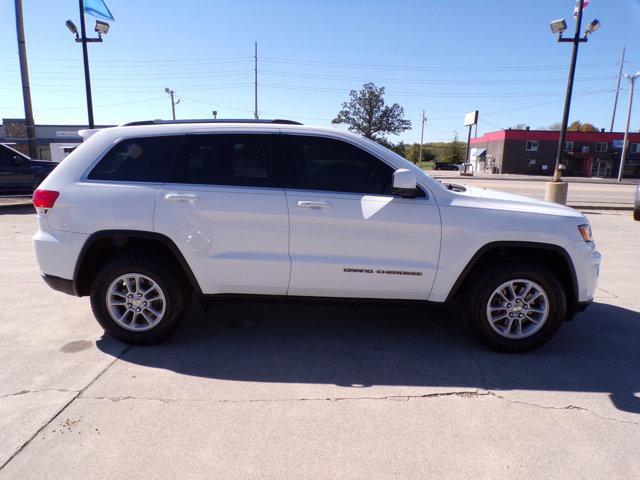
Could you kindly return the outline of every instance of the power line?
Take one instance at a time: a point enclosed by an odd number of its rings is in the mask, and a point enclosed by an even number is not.
[[[484,113],[483,111],[483,116],[494,115],[498,114],[507,113],[535,108],[553,104],[556,104],[563,100],[559,99],[553,101],[540,103],[526,106],[503,110]],[[577,97],[582,97],[595,94],[604,93],[610,93],[613,91],[610,89],[606,89],[602,90],[597,90],[589,92],[582,93],[574,96]],[[431,120],[448,120],[461,118],[458,116],[447,117],[434,118]]]
[[[106,108],[133,104],[146,103],[159,100],[160,99],[165,99],[164,95],[163,97],[157,97],[139,100],[127,102],[98,105],[96,107],[102,108]],[[84,106],[76,106],[72,107],[39,107],[38,110],[79,110],[85,108]],[[10,110],[10,107],[0,107],[0,108]]]
[[[431,92],[427,93],[419,92],[395,91],[387,91],[387,94],[399,96],[428,97],[463,98],[497,98],[520,97],[551,96],[556,96],[565,95],[561,92],[515,92],[507,94],[487,94],[448,92]],[[344,89],[325,87],[304,86],[277,84],[265,84],[261,85],[266,88],[272,88],[289,90],[325,92],[332,93],[344,93]],[[609,88],[601,91],[611,91]],[[590,93],[588,92],[578,92],[581,93]]]
[[[298,65],[321,66],[343,68],[360,68],[371,69],[394,70],[446,71],[458,70],[467,71],[499,71],[546,70],[561,70],[566,69],[566,65],[529,65],[507,66],[502,65],[494,66],[478,66],[464,65],[452,66],[430,67],[415,65],[395,65],[373,64],[343,63],[338,62],[292,59],[273,57],[260,57],[263,62]],[[618,65],[615,63],[591,63],[589,64],[582,64],[581,67],[596,67],[611,66]]]
[[[442,79],[432,80],[410,79],[386,78],[371,78],[367,77],[367,81],[408,84],[422,84],[445,85],[453,84],[460,85],[505,85],[561,83],[566,82],[564,78],[544,79],[520,80],[462,80]],[[329,75],[323,74],[303,73],[269,70],[261,70],[261,73],[265,75],[289,77],[312,78],[334,80],[350,80],[363,81],[363,76]],[[583,81],[599,81],[615,79],[616,76],[581,77],[577,80]]]

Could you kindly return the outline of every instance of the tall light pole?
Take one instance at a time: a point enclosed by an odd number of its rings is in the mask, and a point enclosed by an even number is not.
[[[22,8],[22,0],[15,0],[16,27],[20,66],[23,95],[23,99],[25,114],[26,131],[28,140],[29,156],[34,159],[37,158],[37,149],[35,137],[35,127],[31,99],[25,37]]]
[[[66,27],[76,36],[75,41],[82,44],[83,59],[88,120],[89,129],[95,128],[94,120],[89,62],[88,55],[88,43],[103,43],[102,36],[108,33],[110,26],[107,22],[96,20],[94,31],[98,33],[98,37],[94,38],[88,38],[86,34],[85,11],[84,0],[79,0],[80,28],[80,35],[75,24],[70,20],[66,20]]]
[[[555,165],[553,180],[546,185],[545,200],[562,204],[566,204],[568,188],[568,184],[561,179],[561,171],[564,167],[564,154],[567,131],[575,74],[579,44],[588,41],[588,36],[596,31],[600,26],[600,22],[597,20],[592,21],[586,28],[585,35],[581,38],[581,30],[584,2],[586,0],[578,0],[576,11],[576,23],[575,32],[573,38],[563,38],[563,34],[567,27],[567,22],[563,19],[555,20],[551,22],[551,32],[558,35],[558,43],[572,43],[573,47],[563,113],[562,124]]]
[[[626,158],[627,151],[628,147],[628,139],[630,124],[632,109],[634,92],[634,88],[635,80],[640,77],[640,70],[638,72],[632,75],[628,74],[624,76],[630,81],[630,93],[628,111],[625,132],[623,143],[623,148],[619,167],[618,178],[618,182],[622,181],[623,168]]]

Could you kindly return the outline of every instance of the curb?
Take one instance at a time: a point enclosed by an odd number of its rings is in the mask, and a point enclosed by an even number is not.
[[[606,206],[598,205],[578,205],[568,204],[569,207],[579,210],[595,210],[618,211],[633,211],[635,207],[631,206],[622,206],[604,205]]]
[[[426,173],[436,180],[471,180],[510,181],[537,182],[547,182],[551,181],[551,177],[523,178],[512,178],[501,176],[490,177],[482,176],[467,176],[457,175],[453,176],[445,175],[447,176],[433,175]],[[581,179],[584,177],[577,177],[581,180],[571,180],[572,177],[564,177],[562,180],[570,184],[582,184],[605,185],[638,185],[638,179],[624,179],[620,183],[614,180],[597,180]]]

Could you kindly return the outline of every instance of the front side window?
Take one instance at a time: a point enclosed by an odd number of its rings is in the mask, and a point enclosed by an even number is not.
[[[292,136],[287,141],[291,157],[293,187],[298,189],[385,195],[391,194],[392,179],[394,170],[382,161],[362,150],[345,142],[333,139],[307,136]]]
[[[526,150],[529,151],[538,151],[538,148],[539,142],[537,141],[530,140],[526,142]]]
[[[595,151],[598,152],[607,152],[608,148],[608,144],[605,142],[597,142]]]
[[[149,182],[163,182],[181,141],[182,137],[178,136],[169,136],[165,137],[153,137],[130,139],[123,140],[115,145],[111,149],[98,163],[89,174],[87,178],[91,180],[122,181]]]
[[[11,166],[11,162],[13,157],[13,152],[7,148],[0,146],[0,167],[7,167]]]
[[[260,135],[220,134],[218,135],[195,135],[187,154],[184,176],[184,182],[192,184],[255,187],[271,187],[276,186],[272,156],[271,139],[270,135]]]

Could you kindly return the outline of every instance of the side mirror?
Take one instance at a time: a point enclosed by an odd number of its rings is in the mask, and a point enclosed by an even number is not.
[[[22,156],[16,155],[13,158],[13,162],[12,162],[14,166],[22,166],[24,163],[24,159]]]
[[[417,181],[414,173],[407,169],[398,169],[393,173],[392,192],[394,194],[403,197],[412,198],[418,195]]]

